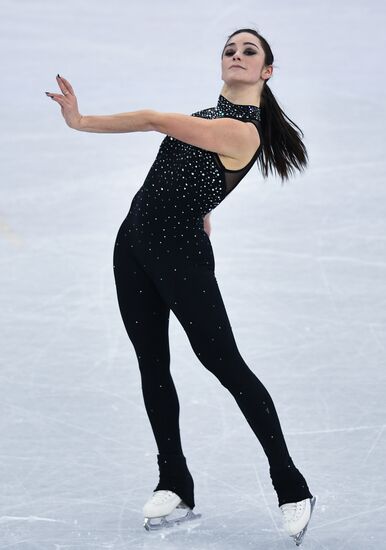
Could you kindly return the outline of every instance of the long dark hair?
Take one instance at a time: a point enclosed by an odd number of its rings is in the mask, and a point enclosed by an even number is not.
[[[263,177],[268,177],[269,173],[277,172],[283,181],[293,174],[295,169],[300,171],[304,170],[308,163],[308,156],[306,148],[301,139],[304,135],[300,128],[288,117],[280,107],[267,83],[267,78],[263,86],[260,105],[261,109],[261,122],[263,135],[262,144],[262,153],[258,157],[258,161]],[[242,32],[246,32],[251,33],[258,38],[264,51],[265,57],[265,66],[272,65],[274,60],[274,56],[268,43],[262,35],[254,29],[243,28],[235,31],[229,36],[226,42],[233,36]],[[224,55],[225,46],[221,55]],[[299,131],[295,131],[295,126]]]

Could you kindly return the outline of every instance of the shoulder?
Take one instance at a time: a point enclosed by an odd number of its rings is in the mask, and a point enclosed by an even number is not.
[[[213,109],[208,109],[190,115],[186,115],[178,113],[164,113],[153,111],[151,124],[153,130],[169,135],[178,140],[200,148],[233,158],[239,159],[242,156],[248,155],[251,150],[256,149],[258,144],[256,142],[259,138],[258,134],[251,124],[246,124],[242,120],[231,117],[226,117],[210,116],[214,114]],[[205,116],[202,116],[206,110]]]

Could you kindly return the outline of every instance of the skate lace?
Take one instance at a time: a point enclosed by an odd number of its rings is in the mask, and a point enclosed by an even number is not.
[[[303,512],[304,511],[305,501],[300,501],[298,502],[288,503],[284,504],[280,507],[284,517],[284,521],[293,521],[299,519]]]
[[[169,490],[159,490],[155,492],[154,493],[152,499],[154,503],[161,503],[165,502],[175,495],[176,494]]]

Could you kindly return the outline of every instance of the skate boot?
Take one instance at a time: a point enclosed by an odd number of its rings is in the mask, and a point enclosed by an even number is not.
[[[159,454],[157,457],[160,475],[159,483],[154,490],[152,496],[146,504],[143,509],[145,519],[144,526],[146,530],[160,529],[164,527],[168,527],[195,519],[201,518],[201,514],[194,514],[192,511],[195,505],[194,498],[194,484],[193,479],[187,467],[184,455],[170,454]]]
[[[316,501],[317,497],[313,496],[312,498],[308,498],[297,502],[286,503],[280,506],[283,516],[283,526],[285,530],[294,540],[294,541],[298,547],[300,545],[306,532]]]
[[[159,490],[154,492],[152,496],[146,503],[143,508],[144,518],[145,516],[144,525],[145,529],[149,531],[170,527],[201,517],[201,514],[195,514],[182,500],[177,494],[169,490]]]

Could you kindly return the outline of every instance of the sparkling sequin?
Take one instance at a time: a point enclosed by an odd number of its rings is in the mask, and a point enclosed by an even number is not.
[[[214,270],[214,259],[208,237],[204,230],[203,221],[204,216],[218,206],[253,166],[261,149],[259,148],[249,163],[242,170],[227,170],[222,164],[218,154],[189,144],[167,135],[162,141],[157,155],[142,186],[135,194],[126,218],[126,236],[131,248],[140,249],[142,261],[146,258],[167,262],[173,270],[177,271],[177,264],[205,265]],[[254,123],[260,133],[261,110],[258,106],[234,104],[220,94],[217,106],[194,112],[191,116],[212,119],[227,117]],[[160,275],[159,282],[164,279]]]

